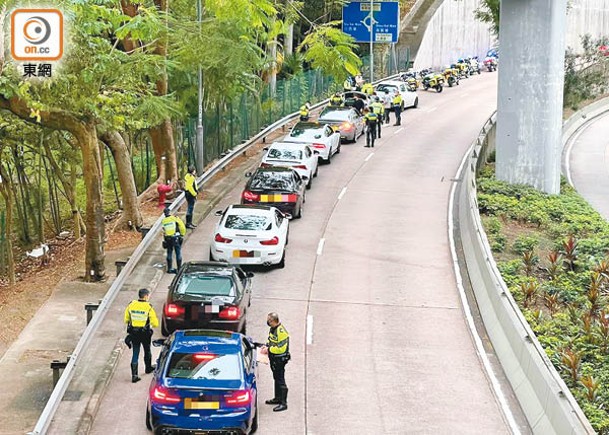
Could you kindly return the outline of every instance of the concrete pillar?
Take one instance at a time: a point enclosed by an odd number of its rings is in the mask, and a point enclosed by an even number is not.
[[[567,0],[501,0],[500,43],[496,162],[496,174],[498,179],[516,184],[527,184],[547,193],[558,194],[560,187],[560,169],[565,46],[566,14]]]

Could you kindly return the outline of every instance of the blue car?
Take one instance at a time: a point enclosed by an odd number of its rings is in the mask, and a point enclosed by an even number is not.
[[[257,387],[257,358],[255,344],[247,337],[236,332],[209,330],[178,330],[165,340],[155,340],[154,345],[163,345],[150,386],[147,403],[146,426],[156,434],[190,433],[195,434],[247,434],[255,432],[258,426]]]

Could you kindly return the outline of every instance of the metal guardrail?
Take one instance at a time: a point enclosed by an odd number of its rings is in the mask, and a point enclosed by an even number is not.
[[[499,360],[527,419],[534,433],[544,434],[595,434],[592,426],[543,349],[503,280],[495,262],[478,210],[476,176],[494,147],[496,118],[493,114],[468,152],[466,163],[457,178],[462,180],[456,191],[459,210],[455,227],[459,233],[470,282],[487,332]]]
[[[146,251],[155,240],[161,228],[162,215],[157,220],[137,247],[101,301],[98,308],[76,346],[60,378],[52,392],[33,430],[29,434],[34,435],[45,434],[51,423],[54,415],[73,377],[81,355],[85,352],[90,340],[101,324],[111,305],[128,278]],[[197,186],[201,187],[248,149],[262,139],[277,129],[282,127],[299,116],[297,111],[268,126],[246,142],[236,147],[215,163],[203,174],[197,180]],[[183,192],[172,203],[169,207],[172,212],[177,210],[185,203],[185,196]],[[328,99],[312,106],[313,111],[328,104]],[[374,84],[397,77],[398,73],[376,81]]]

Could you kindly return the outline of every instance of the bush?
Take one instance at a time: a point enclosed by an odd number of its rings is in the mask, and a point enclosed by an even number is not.
[[[533,251],[539,244],[539,240],[537,237],[529,236],[518,236],[514,242],[512,248],[515,253],[521,255],[527,252]]]

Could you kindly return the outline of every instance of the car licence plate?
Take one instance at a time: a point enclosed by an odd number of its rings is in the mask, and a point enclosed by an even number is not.
[[[233,258],[251,258],[260,257],[260,252],[256,251],[237,250],[233,250]]]
[[[194,400],[190,398],[186,398],[184,401],[184,405],[185,409],[208,409],[215,410],[219,409],[219,402],[210,402],[200,401]]]
[[[286,202],[290,203],[293,202],[297,202],[298,196],[294,194],[272,194],[268,195],[264,194],[260,196],[260,202],[267,203],[277,203]]]

